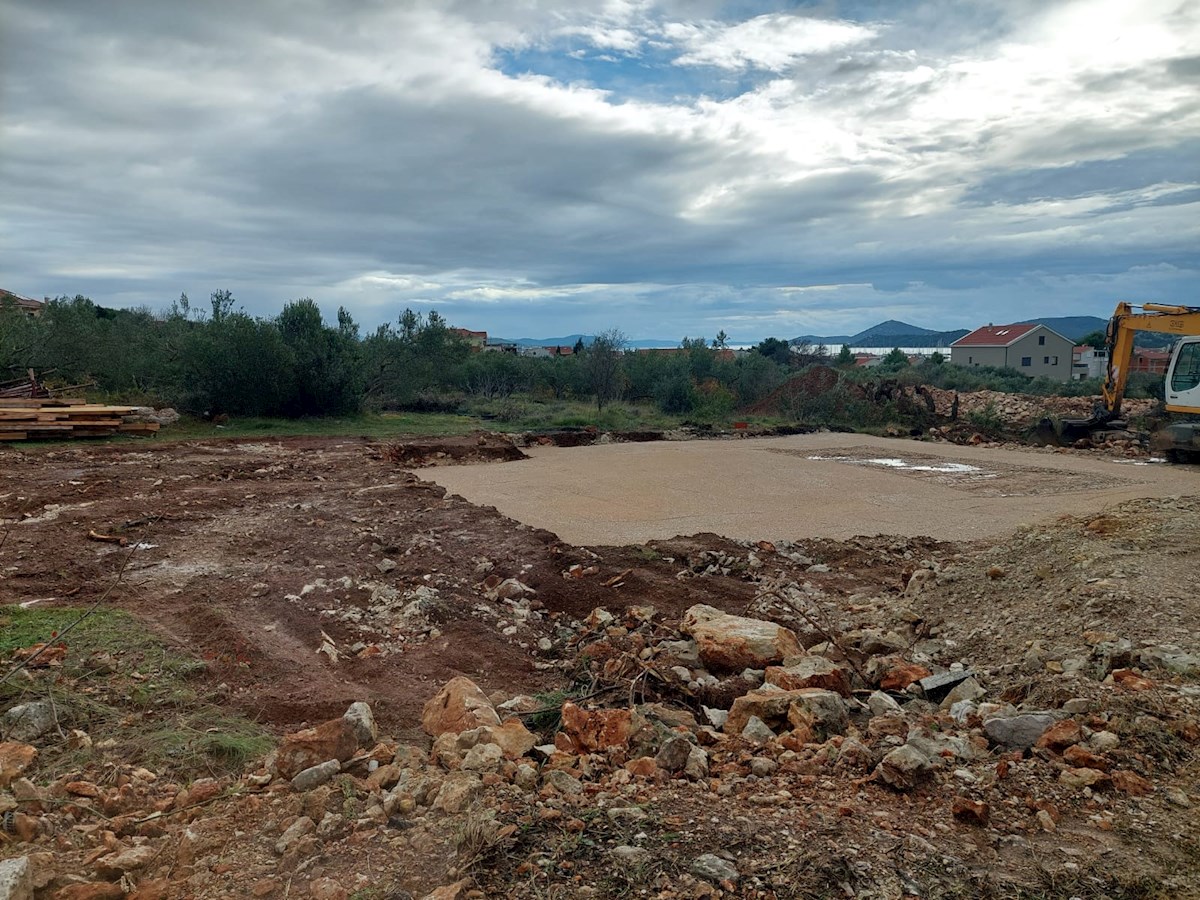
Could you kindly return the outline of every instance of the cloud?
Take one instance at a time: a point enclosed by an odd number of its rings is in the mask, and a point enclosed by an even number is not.
[[[665,36],[679,45],[684,51],[675,61],[677,65],[712,66],[728,69],[757,68],[778,72],[786,70],[802,57],[829,53],[869,41],[877,34],[876,29],[851,22],[830,20],[787,14],[766,14],[732,25],[716,22],[683,23],[671,22],[663,30]]]
[[[197,297],[228,286],[252,312],[268,315],[295,296],[313,296],[330,312],[342,303],[369,325],[394,318],[407,303],[444,308],[456,324],[512,333],[593,331],[616,324],[635,337],[714,332],[723,315],[761,338],[767,329],[824,324],[851,332],[902,310],[925,326],[963,325],[1006,309],[1105,313],[1117,296],[1195,302],[1200,241],[1200,105],[1196,92],[1197,8],[1161,1],[973,4],[931,0],[826,19],[779,11],[778,4],[701,2],[557,2],[340,5],[322,0],[231,5],[218,17],[203,5],[9,1],[0,52],[1,238],[5,247],[5,287],[29,295],[86,293],[103,304],[163,306],[184,290]]]

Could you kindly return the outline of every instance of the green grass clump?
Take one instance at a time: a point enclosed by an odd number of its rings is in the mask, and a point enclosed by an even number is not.
[[[14,651],[40,642],[65,643],[68,651],[61,666],[31,669],[32,680],[17,676],[0,685],[0,707],[52,699],[59,728],[64,734],[75,728],[89,733],[94,745],[105,743],[105,751],[126,762],[183,777],[237,771],[272,748],[274,740],[265,728],[220,704],[203,679],[207,664],[164,643],[127,612],[100,607],[64,636],[63,632],[85,612],[82,608],[0,606],[0,659],[12,660]],[[84,767],[99,752],[95,749],[71,749],[51,736],[38,763],[41,771],[52,774]]]

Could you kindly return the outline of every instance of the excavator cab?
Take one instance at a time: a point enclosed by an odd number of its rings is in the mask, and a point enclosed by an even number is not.
[[[1200,416],[1200,336],[1182,338],[1175,347],[1165,378],[1165,397],[1167,411]],[[1200,425],[1194,422],[1171,424],[1164,429],[1162,440],[1168,459],[1174,462],[1200,461]]]
[[[1200,336],[1183,338],[1176,346],[1166,376],[1166,402],[1170,411],[1200,413]]]

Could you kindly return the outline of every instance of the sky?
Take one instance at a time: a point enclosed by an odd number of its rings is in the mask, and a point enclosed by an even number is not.
[[[312,296],[330,320],[343,305],[367,331],[410,309],[436,310],[452,324],[515,339],[619,329],[632,340],[727,334],[732,341],[853,332],[889,318],[944,330],[1046,315],[1108,315],[1118,300],[1200,303],[1200,0],[914,0],[910,2],[739,0],[407,0],[195,0],[0,0],[0,287],[31,297],[84,294],[103,306],[165,308],[184,291],[200,306],[214,290],[228,289],[252,315],[272,316],[289,300]]]

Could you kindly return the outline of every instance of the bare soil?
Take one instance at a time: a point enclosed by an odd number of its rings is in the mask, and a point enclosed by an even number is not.
[[[694,715],[751,687],[737,672],[712,689],[677,681],[656,648],[678,639],[682,613],[698,603],[791,626],[806,646],[846,655],[869,681],[877,668],[917,659],[940,671],[959,664],[975,672],[990,701],[1073,714],[1086,732],[1117,736],[1101,763],[1144,780],[1148,790],[1071,787],[1057,752],[990,749],[978,725],[904,695],[912,735],[974,747],[911,792],[891,789],[852,759],[841,736],[822,744],[756,745],[735,735],[708,740],[708,778],[628,777],[621,753],[550,757],[538,777],[559,766],[583,783],[579,795],[516,788],[510,768],[485,777],[476,804],[457,814],[418,808],[374,821],[365,769],[306,794],[246,777],[219,782],[220,793],[193,805],[179,799],[180,784],[147,780],[98,748],[93,763],[70,776],[133,795],[140,807],[95,807],[79,796],[44,811],[41,837],[0,847],[0,857],[36,852],[49,875],[39,898],[96,875],[97,859],[131,846],[155,847],[154,859],[120,883],[144,897],[421,897],[438,886],[466,879],[456,896],[521,897],[1199,897],[1200,683],[1155,661],[1200,650],[1195,572],[1200,571],[1200,508],[1194,471],[1054,454],[818,435],[788,439],[534,450],[522,461],[490,436],[391,445],[366,440],[300,439],[0,449],[0,511],[12,523],[0,554],[0,604],[88,605],[126,569],[110,600],[208,662],[208,681],[230,705],[282,733],[339,716],[353,700],[368,700],[387,738],[380,759],[430,745],[420,728],[420,708],[454,675],[468,675],[496,700],[567,690],[616,709],[655,700]],[[285,829],[303,815],[332,824],[301,853],[273,849]],[[856,704],[851,731],[875,758],[897,744]],[[741,875],[736,884],[697,877],[692,864],[703,853],[722,853]],[[609,539],[570,544],[543,526],[557,517],[567,526],[594,520]],[[533,494],[517,522],[480,498],[489,482],[509,498]],[[956,798],[987,804],[991,818],[981,826],[951,814]],[[496,595],[508,578],[535,592],[516,605]],[[413,763],[414,778],[450,778],[434,761]],[[937,468],[949,460],[973,466],[964,482]],[[621,846],[645,850],[636,864],[612,855]],[[667,507],[694,502],[703,508],[681,517]],[[803,505],[790,502],[799,481],[810,494]],[[598,607],[615,615],[607,627],[589,614]],[[620,483],[659,491],[617,495]],[[1113,680],[1118,666],[1145,683]],[[425,478],[457,485],[474,503]],[[518,460],[452,468],[453,461]],[[671,480],[690,465],[690,486]],[[898,457],[911,468],[869,462]],[[870,647],[890,633],[891,651]],[[647,516],[658,530],[643,544]]]

